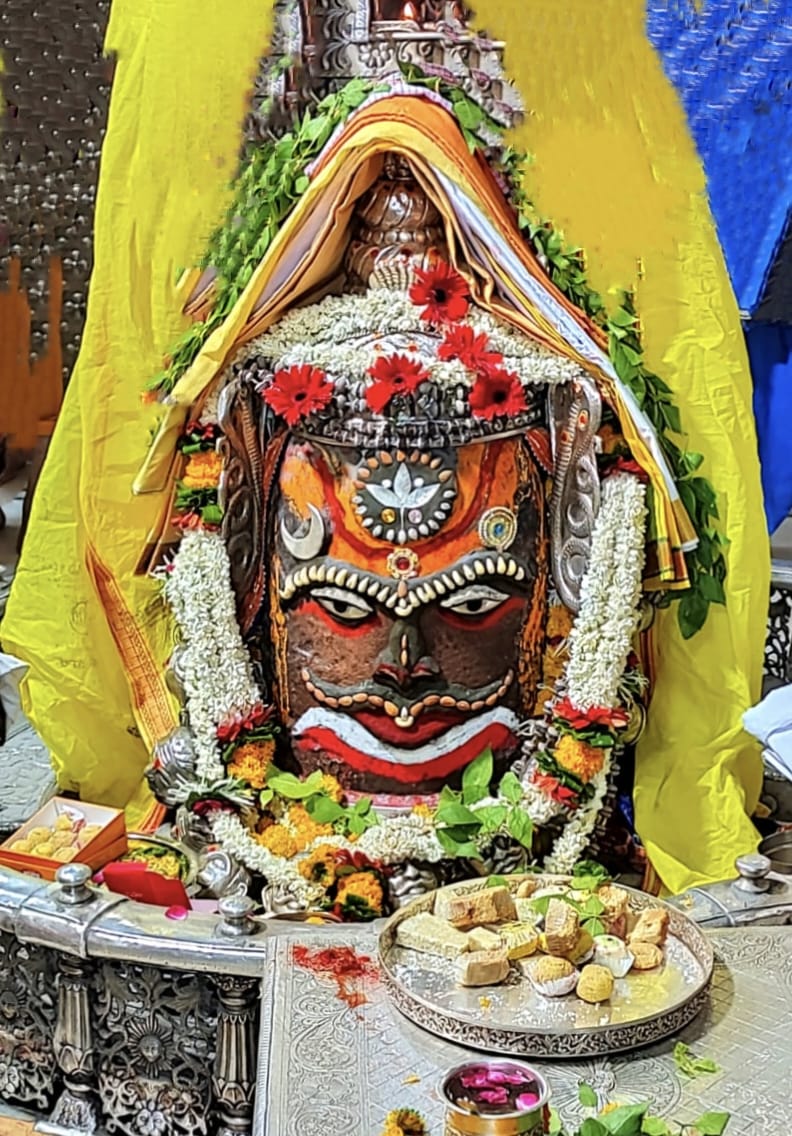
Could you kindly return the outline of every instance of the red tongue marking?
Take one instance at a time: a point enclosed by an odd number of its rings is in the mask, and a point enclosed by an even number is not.
[[[322,752],[333,758],[341,761],[356,771],[386,778],[415,787],[417,782],[444,778],[467,765],[487,748],[501,749],[515,739],[512,730],[500,723],[491,723],[479,733],[448,754],[417,764],[402,765],[395,758],[393,762],[372,757],[349,745],[324,726],[313,727],[294,737],[293,742],[298,751],[313,753]]]

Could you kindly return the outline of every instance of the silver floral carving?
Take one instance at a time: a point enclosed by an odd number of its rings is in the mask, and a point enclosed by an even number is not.
[[[55,967],[53,955],[41,948],[21,943],[10,934],[0,933],[0,1098],[29,1106],[41,1111],[48,1111],[55,1095],[55,1059],[52,1040],[56,1029],[57,1009],[55,997]]]
[[[587,376],[572,383],[556,384],[550,388],[548,395],[555,474],[551,503],[551,537],[553,578],[560,599],[572,612],[578,612],[580,603],[580,587],[589,562],[593,530],[600,503],[600,485],[593,440],[601,422],[601,398],[595,383]]]
[[[133,1136],[200,1136],[207,1135],[211,1096],[207,1074],[215,1055],[216,999],[210,987],[200,976],[117,962],[107,962],[98,969],[95,1019],[96,1069],[99,1093],[107,1132]]]

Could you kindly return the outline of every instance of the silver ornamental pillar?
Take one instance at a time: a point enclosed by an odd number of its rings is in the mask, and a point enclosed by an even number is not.
[[[94,1085],[94,1053],[90,1015],[89,992],[91,965],[87,960],[69,955],[59,955],[58,998],[58,1015],[53,1044],[56,1061],[63,1078],[64,1088],[49,1119],[36,1125],[36,1131],[62,1136],[67,1133],[71,1136],[93,1136],[99,1126]],[[61,887],[57,902],[70,906],[92,902],[96,894],[88,885],[92,870],[83,864],[69,864],[58,870],[56,878]]]
[[[218,1120],[217,1136],[249,1136],[252,1124],[256,1081],[256,1021],[259,998],[259,982],[255,979],[231,976],[214,976],[213,980],[217,990],[219,1003],[217,1031],[217,1047],[212,1079],[212,1087]]]
[[[255,1097],[256,1075],[256,1022],[259,999],[259,980],[247,977],[220,975],[212,977],[218,996],[217,1042],[212,1085],[219,1125],[217,1136],[250,1136]],[[251,915],[256,905],[246,896],[232,895],[220,899],[219,908],[222,919],[217,931],[221,936],[230,939],[242,939],[260,930]]]

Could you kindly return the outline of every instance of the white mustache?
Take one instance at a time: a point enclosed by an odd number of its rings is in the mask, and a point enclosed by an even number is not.
[[[321,727],[328,729],[349,746],[376,759],[407,766],[420,764],[446,756],[491,725],[501,725],[516,733],[520,723],[516,713],[504,707],[496,707],[449,728],[445,733],[417,748],[404,749],[383,741],[374,735],[352,716],[322,707],[312,707],[299,718],[292,730],[292,734],[296,739],[302,733],[310,729]]]

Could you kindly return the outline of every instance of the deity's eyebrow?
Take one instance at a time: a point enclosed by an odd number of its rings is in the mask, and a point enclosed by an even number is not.
[[[286,601],[292,598],[297,592],[314,584],[331,584],[373,599],[400,615],[406,615],[420,606],[474,583],[478,583],[489,577],[500,577],[520,583],[530,574],[524,565],[507,553],[477,552],[451,566],[428,576],[409,579],[377,576],[351,564],[319,558],[309,565],[305,565],[286,575],[279,590],[281,600]]]

